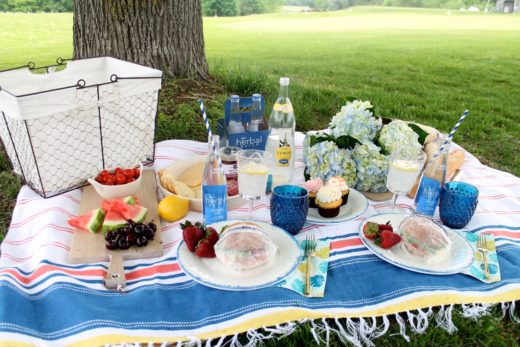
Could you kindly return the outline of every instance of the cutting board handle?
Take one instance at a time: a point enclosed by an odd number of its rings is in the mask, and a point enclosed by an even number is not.
[[[113,253],[109,255],[110,261],[109,268],[105,277],[104,282],[106,288],[110,289],[114,289],[119,291],[123,291],[126,286],[126,282],[124,270],[123,255],[119,253]]]

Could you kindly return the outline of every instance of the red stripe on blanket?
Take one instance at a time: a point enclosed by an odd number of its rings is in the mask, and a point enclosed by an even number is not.
[[[66,269],[51,265],[43,265],[35,271],[28,276],[23,275],[19,273],[13,269],[4,269],[0,270],[0,274],[9,274],[13,276],[19,282],[27,285],[36,280],[40,277],[50,272],[58,272],[73,276],[91,276],[104,277],[107,272],[103,269],[96,269],[76,270]]]
[[[33,215],[15,223],[11,223],[10,228],[17,228],[24,225],[29,222],[36,218],[49,212],[59,211],[65,214],[70,218],[73,218],[77,216],[73,214],[72,214],[64,209],[62,208],[57,207],[53,207],[39,212]]]
[[[330,243],[330,249],[332,250],[353,246],[358,246],[363,245],[363,243],[360,238],[356,237],[356,238],[334,241]]]
[[[507,231],[501,230],[489,230],[482,233],[483,234],[493,234],[495,237],[500,236],[511,238],[520,239],[520,231],[516,232]]]
[[[176,263],[172,264],[168,264],[158,265],[150,267],[144,268],[130,272],[126,273],[126,280],[134,280],[142,277],[146,277],[162,273],[176,272],[180,271],[180,266]]]

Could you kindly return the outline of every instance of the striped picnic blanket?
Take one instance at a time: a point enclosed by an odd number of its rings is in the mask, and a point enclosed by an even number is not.
[[[160,258],[126,261],[125,268],[128,286],[124,293],[109,291],[103,286],[103,277],[108,268],[106,262],[72,266],[67,260],[74,231],[66,222],[78,213],[82,193],[79,189],[44,201],[26,186],[20,191],[8,233],[1,246],[0,269],[0,345],[71,345],[86,346],[123,343],[209,340],[208,345],[239,344],[237,334],[243,332],[251,344],[262,340],[290,334],[298,322],[308,320],[317,341],[326,340],[330,333],[336,333],[354,344],[370,344],[370,340],[385,333],[389,324],[388,315],[395,315],[404,337],[411,331],[424,331],[433,312],[431,307],[442,306],[435,316],[439,325],[453,331],[451,312],[454,304],[473,304],[462,306],[471,316],[486,311],[486,304],[501,303],[515,320],[514,300],[520,299],[520,179],[510,174],[489,168],[467,152],[463,180],[477,186],[480,191],[478,210],[466,229],[479,233],[492,233],[496,238],[502,281],[488,285],[466,275],[432,276],[406,271],[383,261],[368,251],[358,236],[359,223],[391,202],[371,202],[365,214],[355,220],[335,225],[306,225],[297,238],[302,239],[310,232],[319,238],[328,238],[331,243],[329,270],[324,298],[306,298],[292,291],[277,287],[245,292],[220,291],[199,285],[184,274],[177,263],[176,248],[181,238],[179,223],[163,223],[164,255]],[[159,169],[179,160],[208,152],[206,143],[171,139],[157,144],[155,167]],[[255,217],[270,222],[268,199],[255,204]],[[303,134],[297,133],[297,174],[303,171],[302,149]],[[242,218],[248,214],[245,206],[229,212],[229,219]],[[202,219],[200,213],[190,212],[186,218],[192,220]],[[400,202],[413,204],[404,198]]]

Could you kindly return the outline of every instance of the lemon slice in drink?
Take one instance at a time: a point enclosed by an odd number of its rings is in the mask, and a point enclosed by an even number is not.
[[[264,165],[252,162],[250,162],[243,166],[239,167],[239,174],[242,173],[252,175],[265,175],[268,173],[269,169]]]
[[[418,170],[419,168],[417,164],[417,163],[404,160],[396,160],[391,163],[391,164],[394,168],[400,171],[407,172],[414,172]]]

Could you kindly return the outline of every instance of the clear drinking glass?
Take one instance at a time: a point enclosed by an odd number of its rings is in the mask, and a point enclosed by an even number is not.
[[[425,153],[420,149],[407,146],[400,146],[393,150],[390,158],[390,162],[386,185],[389,191],[393,193],[393,208],[395,211],[399,210],[397,207],[396,202],[399,195],[406,195],[411,190],[423,168],[426,158]]]
[[[253,218],[252,214],[254,201],[260,199],[265,196],[266,192],[267,182],[270,165],[272,157],[270,153],[260,150],[242,150],[237,154],[239,195],[244,199],[250,201],[249,210],[249,219]]]

